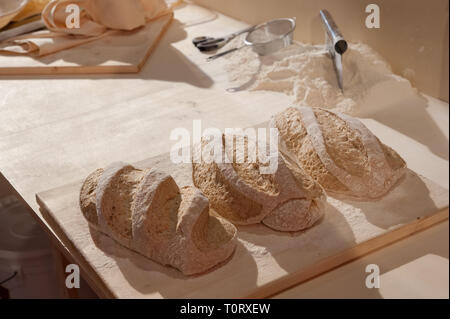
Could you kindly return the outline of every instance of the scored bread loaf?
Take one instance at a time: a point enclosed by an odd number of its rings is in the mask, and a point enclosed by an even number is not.
[[[270,123],[270,127],[279,129],[280,148],[282,153],[295,161],[316,181],[324,188],[327,193],[336,197],[364,200],[376,200],[388,193],[401,179],[405,175],[406,163],[394,150],[380,142],[376,136],[359,120],[344,114],[318,108],[300,107],[291,107],[274,116]]]
[[[311,227],[323,216],[324,210],[325,196],[321,187],[296,164],[290,161],[285,161],[279,152],[275,155],[279,165],[273,174],[261,174],[260,168],[263,164],[257,159],[252,163],[247,156],[253,146],[258,148],[258,141],[253,140],[250,147],[248,136],[242,136],[247,153],[243,155],[236,152],[237,143],[227,144],[230,136],[223,135],[221,140],[209,141],[205,138],[193,148],[198,155],[208,143],[213,143],[214,149],[223,149],[230,161],[204,160],[193,161],[193,182],[209,199],[211,207],[220,215],[235,224],[242,225],[247,225],[261,222],[270,228],[281,231],[297,231]],[[214,143],[219,143],[222,145],[214,145]]]
[[[105,169],[99,169],[90,174],[86,179],[81,189],[80,196],[80,206],[84,216],[92,227],[112,238],[122,245],[135,251],[163,265],[169,265],[180,270],[184,274],[189,275],[201,273],[228,259],[234,251],[236,244],[236,228],[229,222],[219,217],[211,215],[208,199],[197,188],[188,186],[180,189],[170,175],[156,169],[148,169],[142,170],[123,163],[115,163]]]

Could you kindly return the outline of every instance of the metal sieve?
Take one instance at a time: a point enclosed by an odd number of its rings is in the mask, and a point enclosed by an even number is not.
[[[251,47],[253,51],[260,55],[268,55],[288,46],[293,42],[293,35],[296,25],[295,18],[281,18],[279,19],[275,19],[257,26],[251,31],[247,35],[244,41],[245,45],[240,47],[231,49],[210,57],[206,60],[210,61],[245,47]]]

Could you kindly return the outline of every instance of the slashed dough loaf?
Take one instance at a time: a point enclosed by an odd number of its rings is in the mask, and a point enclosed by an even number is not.
[[[238,225],[248,225],[262,222],[268,227],[281,231],[297,231],[311,227],[323,216],[325,197],[322,188],[295,163],[284,159],[278,152],[275,156],[279,165],[273,174],[261,174],[260,168],[264,163],[260,162],[257,155],[256,160],[249,160],[248,155],[253,147],[258,149],[258,141],[254,140],[250,144],[247,136],[241,136],[245,152],[237,152],[237,140],[224,135],[222,140],[210,141],[203,137],[201,144],[194,146],[194,151],[198,154],[203,152],[215,143],[222,143],[215,149],[223,149],[230,162],[202,158],[201,161],[193,161],[193,181],[195,186],[202,190],[209,200],[212,208],[223,217]]]
[[[280,146],[282,153],[296,162],[332,196],[363,200],[370,200],[379,199],[392,189],[404,175],[406,168],[406,162],[393,150],[379,141],[360,121],[347,115],[318,108],[300,107],[290,107],[272,118],[270,126],[279,129]]]
[[[201,191],[193,187],[179,188],[171,176],[161,171],[154,169],[141,170],[129,165],[121,163],[115,163],[105,169],[99,169],[90,174],[86,179],[80,191],[80,206],[83,214],[91,226],[112,238],[122,245],[135,251],[159,263],[177,268],[186,275],[199,274],[227,260],[234,251],[236,244],[236,229],[233,224],[219,217],[210,209],[208,200]]]

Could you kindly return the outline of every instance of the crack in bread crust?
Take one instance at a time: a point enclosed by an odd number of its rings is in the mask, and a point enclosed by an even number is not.
[[[260,214],[262,210],[262,206],[243,195],[232,188],[220,172],[215,163],[201,163],[199,164],[193,163],[193,179],[194,185],[203,191],[210,201],[211,207],[220,215],[236,224],[246,224],[247,220]]]
[[[96,207],[96,190],[98,183],[98,179],[103,173],[104,169],[97,169],[87,177],[81,188],[79,200],[81,209],[84,214],[85,218],[91,223],[98,226],[98,219]]]
[[[171,176],[161,171],[153,169],[141,170],[122,163],[115,163],[105,169],[99,169],[89,175],[83,184],[80,193],[80,207],[84,216],[92,227],[114,239],[120,244],[164,265],[169,265],[178,269],[186,275],[199,274],[227,260],[236,248],[237,230],[231,223],[216,216],[214,212],[210,215],[209,203],[207,198],[197,189],[193,187],[185,187],[180,190]]]
[[[102,208],[101,216],[104,222],[112,231],[115,234],[116,238],[122,242],[126,242],[130,240],[132,235],[131,218],[131,204],[133,195],[133,191],[139,183],[142,177],[141,171],[135,170],[132,166],[128,165],[118,170],[115,174],[111,176],[104,185],[101,197],[100,204]]]
[[[270,125],[279,129],[280,143],[282,152],[295,161],[318,182],[322,185],[327,192],[334,195],[343,195],[355,199],[366,200],[377,199],[383,196],[394,187],[404,174],[407,165],[396,152],[383,144],[358,120],[347,115],[317,108],[300,107],[296,108],[291,107],[273,117]]]
[[[199,163],[193,162],[192,174],[194,185],[203,191],[210,201],[212,207],[218,214],[236,224],[241,225],[247,225],[263,222],[270,227],[282,231],[301,230],[311,226],[322,216],[324,207],[319,205],[317,210],[311,218],[305,218],[309,213],[311,201],[326,201],[321,187],[296,164],[285,159],[282,155],[278,153],[278,168],[275,173],[264,176],[259,172],[258,163],[234,163],[240,158],[246,160],[248,155],[237,155],[235,144],[221,148],[223,144],[214,149],[225,149],[228,158],[234,159],[232,163],[218,163],[214,161],[209,163],[205,160]],[[201,152],[206,142],[203,138],[201,143],[194,146],[194,152]],[[283,209],[278,209],[284,202],[289,209],[289,214]],[[228,139],[223,137],[220,143],[225,143]],[[301,200],[305,200],[308,204],[304,206]],[[252,141],[252,145],[257,145],[257,141]],[[250,145],[249,139],[245,145]]]

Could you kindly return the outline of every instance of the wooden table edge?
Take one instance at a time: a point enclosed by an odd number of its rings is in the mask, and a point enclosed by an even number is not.
[[[329,256],[304,270],[292,273],[260,287],[257,292],[241,297],[250,299],[263,298],[267,298],[319,276],[350,262],[358,259],[375,251],[414,234],[422,231],[449,218],[449,208],[446,207],[429,216],[423,217],[407,224],[401,226],[381,236],[378,236],[332,256]],[[74,245],[58,225],[50,218],[48,218],[48,209],[37,193],[36,200],[40,208],[42,215],[50,227],[56,232],[58,237],[65,246],[73,252],[65,251],[69,259],[73,259],[77,263],[83,271],[84,277],[93,290],[97,293],[100,298],[117,298],[117,296],[109,289],[91,266],[78,251]]]
[[[423,217],[407,224],[401,226],[385,234],[378,236],[332,256],[326,258],[311,266],[306,269],[290,275],[283,277],[260,288],[257,293],[246,296],[246,298],[264,298],[271,297],[289,289],[335,269],[348,263],[354,261],[385,247],[429,228],[444,221],[449,219],[449,207],[446,207],[429,216]],[[278,292],[273,293],[274,289]]]

